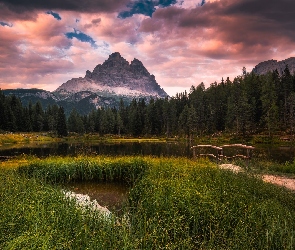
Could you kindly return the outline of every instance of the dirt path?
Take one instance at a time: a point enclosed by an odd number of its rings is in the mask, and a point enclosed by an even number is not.
[[[291,190],[295,191],[295,179],[280,176],[272,175],[263,175],[262,177],[264,181],[272,183],[278,185],[283,186]]]
[[[281,176],[273,175],[268,175],[264,174],[266,175],[262,175],[262,179],[266,182],[272,183],[278,185],[283,186],[291,190],[295,191],[295,179]],[[241,172],[244,170],[240,167],[232,164],[223,164],[219,167],[223,169],[228,169],[233,171],[234,172]]]

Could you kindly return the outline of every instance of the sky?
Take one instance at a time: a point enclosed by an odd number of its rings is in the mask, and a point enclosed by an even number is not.
[[[119,52],[129,63],[135,58],[139,59],[151,74],[155,75],[158,84],[171,96],[189,89],[192,85],[196,86],[203,82],[207,87],[228,77],[232,80],[241,73],[244,66],[249,73],[260,62],[272,59],[281,60],[295,56],[295,0],[148,0],[45,0],[0,0],[0,88],[39,88],[52,91],[71,78],[84,77],[86,70],[92,71],[97,64],[102,64],[112,52]]]

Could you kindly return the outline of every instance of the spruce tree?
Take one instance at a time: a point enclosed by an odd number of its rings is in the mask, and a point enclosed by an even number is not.
[[[68,135],[66,120],[66,118],[63,107],[60,106],[58,111],[57,128],[57,134],[59,137],[63,137]]]

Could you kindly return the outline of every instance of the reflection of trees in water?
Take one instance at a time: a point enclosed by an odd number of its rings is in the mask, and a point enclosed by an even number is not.
[[[149,155],[154,156],[176,156],[192,157],[192,151],[189,144],[183,143],[159,143],[137,142],[133,142],[129,143],[119,143],[115,144],[98,143],[94,144],[90,143],[59,143],[24,145],[24,147],[11,148],[1,149],[0,147],[0,156],[15,156],[23,154],[31,155],[35,155],[39,157],[46,157],[52,155],[63,156],[70,155],[68,156],[85,155],[107,155],[114,156],[118,155],[122,156],[127,155],[141,155],[145,156]],[[262,146],[255,147],[252,154],[252,158],[266,159],[278,161],[278,162],[293,161],[295,153],[295,147],[272,147],[268,145],[264,147]],[[233,152],[227,151],[226,154],[229,155]],[[225,149],[229,151],[233,149]],[[243,155],[245,152],[241,152]]]

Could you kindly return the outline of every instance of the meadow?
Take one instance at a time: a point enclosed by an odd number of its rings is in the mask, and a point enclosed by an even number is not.
[[[170,249],[295,249],[295,195],[286,189],[266,183],[248,171],[237,173],[220,169],[207,159],[194,161],[186,158],[140,157],[79,156],[77,157],[49,157],[44,159],[32,158],[21,158],[1,163],[0,176],[0,249]],[[66,198],[61,187],[63,183],[79,182],[88,180],[103,182],[124,182],[130,186],[128,199],[123,206],[124,212],[120,215],[113,215],[107,218],[101,213],[86,206],[82,208],[77,206],[74,200]]]

